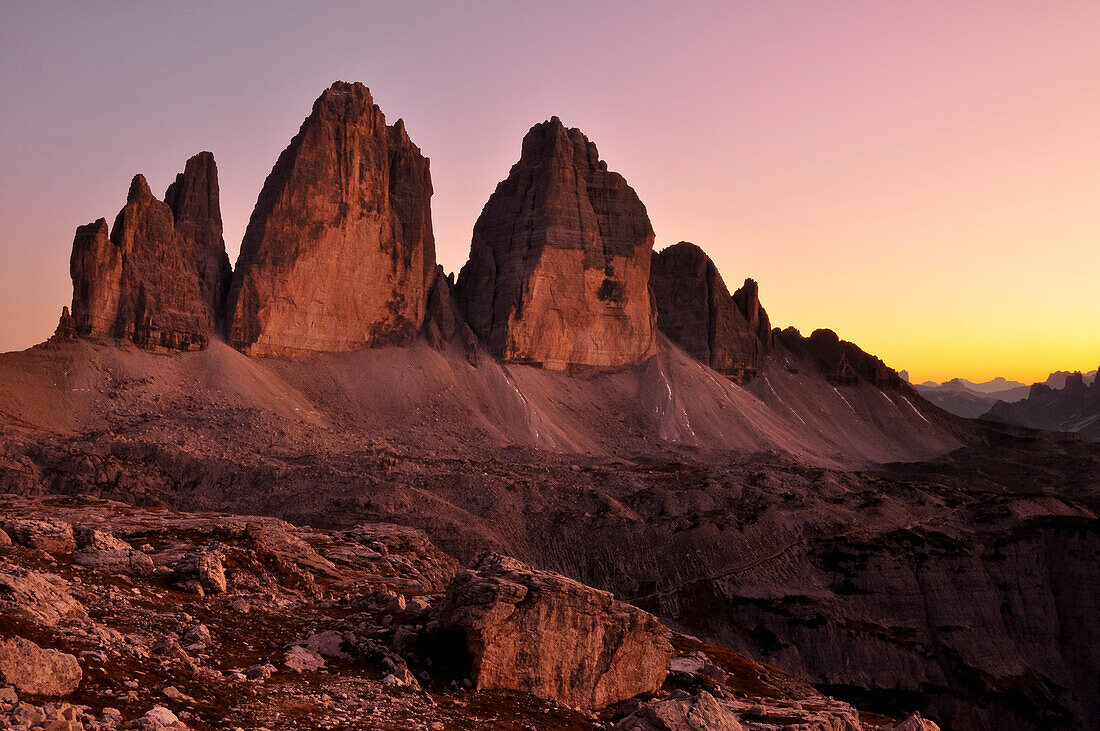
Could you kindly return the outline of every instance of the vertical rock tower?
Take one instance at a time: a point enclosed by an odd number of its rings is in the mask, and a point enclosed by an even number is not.
[[[216,165],[212,153],[204,152],[191,158],[166,193],[165,203],[154,198],[143,175],[133,177],[125,205],[116,218],[109,235],[105,219],[77,228],[69,267],[74,289],[69,330],[78,337],[128,340],[146,349],[190,350],[203,347],[217,328],[231,272],[223,241]]]
[[[743,385],[763,367],[765,356],[771,341],[770,324],[766,313],[759,303],[757,283],[749,278],[735,294],[731,295],[710,257],[699,247],[689,242],[681,242],[654,254],[650,282],[658,308],[658,328],[671,340],[698,360]]]
[[[432,190],[428,160],[410,140],[401,119],[389,127],[367,88],[360,83],[336,82],[317,99],[311,112],[270,173],[259,196],[244,237],[227,304],[227,338],[232,345],[249,354],[292,356],[411,342],[423,322],[428,291],[435,276],[435,249],[430,210]]]
[[[523,140],[521,158],[489,199],[474,227],[470,258],[458,277],[455,296],[471,328],[492,355],[498,358],[560,370],[579,367],[614,366],[635,362],[657,351],[655,315],[648,284],[654,234],[645,207],[620,174],[608,171],[594,144],[577,129],[567,129],[556,117],[534,126]]]

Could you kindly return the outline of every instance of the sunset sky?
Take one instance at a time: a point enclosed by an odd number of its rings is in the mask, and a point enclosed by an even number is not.
[[[454,272],[467,258],[473,224],[490,193],[518,157],[522,136],[532,124],[554,115],[587,133],[611,168],[623,174],[648,207],[660,248],[687,239],[711,253],[731,290],[746,277],[756,278],[773,324],[809,331],[826,326],[919,381],[1002,376],[1030,383],[1057,369],[1095,369],[1100,361],[1100,1],[776,1],[726,0],[719,2],[64,3],[4,2],[0,9],[0,352],[44,341],[72,296],[67,263],[76,226],[119,212],[133,173],[143,172],[159,197],[192,153],[211,149],[219,165],[226,239],[232,261],[264,178],[321,91],[336,79],[365,82],[390,122],[404,117],[410,135],[432,161],[434,221],[440,262]]]

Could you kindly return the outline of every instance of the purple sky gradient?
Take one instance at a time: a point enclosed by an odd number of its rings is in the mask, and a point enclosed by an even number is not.
[[[1038,381],[1052,368],[1091,369],[1100,363],[1100,41],[1100,2],[1089,1],[745,2],[162,3],[4,2],[0,14],[0,352],[45,340],[71,295],[67,261],[75,226],[118,213],[133,173],[143,172],[159,197],[190,155],[209,148],[219,163],[226,242],[233,260],[261,183],[322,90],[336,79],[365,82],[390,122],[404,117],[411,137],[432,160],[433,212],[440,263],[453,272],[466,260],[473,223],[490,193],[518,157],[521,137],[532,124],[554,115],[588,133],[611,168],[624,174],[650,209],[659,247],[691,239],[712,254],[731,288],[753,275],[775,325],[833,329],[919,379],[1006,377]]]

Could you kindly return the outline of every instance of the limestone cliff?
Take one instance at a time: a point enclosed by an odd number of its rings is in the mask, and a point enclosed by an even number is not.
[[[401,120],[389,127],[366,86],[337,81],[316,100],[312,111],[273,168],[259,196],[244,237],[227,304],[227,333],[230,344],[251,355],[290,355],[353,350],[390,343],[406,343],[415,337],[423,321],[427,296],[435,275],[435,251],[430,210],[432,190],[428,161],[410,139]]]
[[[648,286],[653,233],[644,205],[622,176],[607,169],[595,146],[578,129],[567,129],[556,117],[532,127],[523,141],[521,157],[487,202],[474,228],[470,259],[459,274],[455,295],[471,327],[491,354],[499,358],[560,370],[580,367],[615,366],[638,361],[657,351],[654,308]]]

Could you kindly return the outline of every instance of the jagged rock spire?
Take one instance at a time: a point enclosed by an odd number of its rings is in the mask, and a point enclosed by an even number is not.
[[[350,350],[390,343],[403,343],[415,338],[423,321],[428,291],[435,277],[435,251],[430,210],[432,190],[428,161],[412,143],[401,120],[389,128],[365,85],[337,81],[316,100],[311,113],[276,163],[261,192],[245,234],[227,302],[228,340],[236,347],[253,355],[291,355]]]

